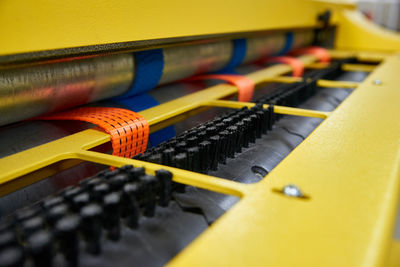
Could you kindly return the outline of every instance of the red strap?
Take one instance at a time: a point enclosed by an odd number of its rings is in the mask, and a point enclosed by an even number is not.
[[[249,78],[245,77],[247,76],[228,74],[212,74],[208,75],[201,75],[192,77],[186,80],[200,80],[213,79],[222,80],[227,82],[237,87],[238,89],[238,101],[244,102],[248,102],[252,99],[254,91],[255,84],[254,81]]]
[[[280,57],[272,57],[268,58],[265,60],[263,60],[263,62],[270,63],[281,63],[290,65],[292,68],[292,76],[295,77],[300,77],[303,75],[304,71],[304,65],[302,61],[296,58],[292,57],[282,56],[278,56]]]
[[[331,57],[330,54],[327,49],[320,47],[315,46],[311,46],[311,47],[302,48],[294,50],[289,54],[296,56],[304,54],[311,54],[317,57],[321,63],[322,62],[328,63],[331,61]]]
[[[110,137],[113,149],[113,155],[130,158],[146,150],[149,133],[149,126],[144,117],[132,111],[120,108],[98,107],[86,107],[84,108],[78,108],[73,110],[36,118],[34,119],[49,120],[75,120],[89,122],[97,125],[110,134]]]

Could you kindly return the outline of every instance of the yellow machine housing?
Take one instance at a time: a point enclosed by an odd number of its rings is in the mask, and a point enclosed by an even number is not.
[[[89,149],[109,141],[109,135],[95,129],[86,130],[46,144],[0,159],[0,194],[3,196],[83,161],[94,162],[117,167],[127,164],[142,166],[151,171],[163,168],[172,171],[174,181],[226,194],[238,196],[241,200],[170,262],[169,266],[400,266],[400,243],[393,238],[399,196],[400,122],[396,117],[400,112],[399,70],[400,66],[400,36],[373,25],[358,13],[352,3],[343,1],[236,1],[230,2],[205,0],[201,2],[163,1],[27,1],[22,6],[19,1],[3,0],[0,6],[0,24],[8,26],[0,28],[0,71],[21,65],[44,64],[61,57],[114,54],[249,35],[259,32],[321,27],[316,17],[327,10],[332,12],[331,23],[335,28],[333,48],[329,52],[336,59],[354,56],[361,60],[379,63],[375,68],[370,65],[346,65],[347,70],[363,70],[371,73],[362,83],[339,82],[320,80],[318,85],[322,87],[340,87],[355,91],[335,111],[329,112],[274,106],[276,113],[323,118],[324,122],[259,183],[244,184],[170,167],[94,152]],[[151,131],[155,131],[189,115],[200,107],[222,107],[239,108],[255,104],[223,100],[227,96],[235,95],[238,90],[234,85],[217,85],[140,112],[149,122]],[[280,64],[246,75],[259,86],[272,82],[294,83],[300,79],[283,76],[292,70],[289,66]],[[308,198],[291,198],[280,193],[286,184],[296,184]],[[299,59],[309,68],[319,68],[315,56],[303,56]]]

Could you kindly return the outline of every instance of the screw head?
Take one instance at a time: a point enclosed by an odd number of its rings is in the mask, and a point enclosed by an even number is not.
[[[377,85],[381,85],[382,83],[382,81],[378,79],[374,79],[376,80],[373,80],[373,84]]]
[[[304,197],[303,193],[301,191],[297,186],[293,184],[288,184],[290,185],[286,185],[282,190],[282,193],[286,195],[286,196],[300,198]]]

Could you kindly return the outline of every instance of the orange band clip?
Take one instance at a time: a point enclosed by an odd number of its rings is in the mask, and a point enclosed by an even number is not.
[[[303,62],[298,59],[294,57],[280,56],[276,57],[271,57],[264,60],[261,62],[270,63],[281,63],[286,64],[291,66],[292,70],[292,76],[295,77],[301,77],[304,73],[304,67],[305,69]]]
[[[87,107],[83,108],[78,108],[73,110],[36,118],[34,119],[49,120],[75,120],[89,122],[97,125],[110,135],[113,151],[113,155],[130,158],[146,150],[149,136],[149,126],[144,117],[132,111],[120,108],[98,107]]]
[[[254,81],[249,78],[246,77],[246,76],[230,74],[211,74],[209,75],[201,75],[192,77],[186,80],[189,80],[187,81],[196,80],[202,80],[211,79],[222,80],[227,82],[237,87],[238,89],[238,101],[243,102],[250,102],[253,96],[255,84]]]
[[[327,49],[320,47],[315,46],[311,46],[311,47],[302,48],[291,51],[290,54],[296,56],[304,54],[310,54],[316,56],[320,62],[327,63],[331,62],[331,58],[330,54]]]

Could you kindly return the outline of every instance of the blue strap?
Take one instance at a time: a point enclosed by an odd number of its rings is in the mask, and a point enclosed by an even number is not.
[[[283,48],[278,54],[279,55],[283,55],[289,52],[292,48],[292,47],[294,40],[294,36],[293,32],[287,32],[285,36],[286,40],[285,39],[285,44]]]
[[[132,86],[129,91],[122,95],[115,98],[117,100],[139,94],[150,90],[156,87],[161,78],[164,66],[164,62],[162,49],[154,49],[156,50],[141,51],[135,53],[135,77]]]
[[[217,72],[214,73],[217,74],[231,74],[242,75],[235,70],[233,69],[226,70],[224,69],[222,70],[221,70]]]
[[[131,110],[137,112],[153,107],[159,104],[151,95],[144,93],[146,94],[142,94],[131,97],[122,98],[118,100],[118,103],[122,104],[129,108]]]
[[[135,95],[137,96],[132,97],[117,99],[118,103],[125,105],[128,108],[136,112],[150,108],[158,105],[160,103],[150,95],[145,93],[146,94]],[[150,146],[156,146],[161,143],[168,140],[176,135],[175,131],[173,126],[169,126],[149,135]]]
[[[241,64],[243,61],[245,57],[247,50],[247,43],[246,39],[242,38],[243,39],[237,39],[233,40],[233,52],[232,57],[229,63],[222,69],[218,72],[223,72],[230,71]]]

